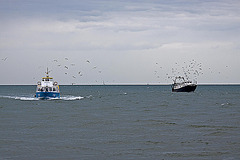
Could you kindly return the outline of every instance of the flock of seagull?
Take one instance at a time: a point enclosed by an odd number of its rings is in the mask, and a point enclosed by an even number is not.
[[[175,77],[180,76],[184,77],[187,80],[194,80],[196,81],[198,77],[199,76],[204,74],[203,72],[202,65],[201,63],[197,63],[197,61],[193,59],[187,62],[183,62],[183,64],[182,64],[175,62],[174,66],[175,67],[171,68],[171,74],[169,74],[169,72],[165,74],[165,80],[174,80]],[[59,62],[60,60],[55,59],[51,61],[53,62],[53,63],[56,67],[64,69],[64,74],[69,76],[74,79],[78,78],[77,77],[77,75],[81,77],[83,76],[83,72],[79,70],[74,73],[76,74],[69,75],[70,68],[72,68],[76,66],[75,63],[71,63],[65,64],[67,63],[62,64]],[[161,63],[156,62],[155,64],[157,68],[155,69],[154,74],[158,80],[159,79],[162,78],[162,71],[159,71],[165,68],[159,65]],[[5,58],[0,59],[4,62],[8,60],[8,57],[3,57]],[[91,65],[92,70],[96,70],[97,68],[97,66]],[[66,62],[70,62],[69,59],[70,58],[65,57],[64,60]],[[92,63],[88,60],[86,60],[85,63],[90,64]],[[208,68],[211,73],[213,73],[213,72],[210,67]],[[103,72],[100,70],[96,71],[100,74]],[[228,68],[228,66],[225,67]],[[220,74],[220,72],[217,73]],[[76,83],[71,83],[74,84]]]
[[[202,63],[197,63],[197,61],[193,59],[187,62],[179,63],[175,62],[173,69],[172,67],[171,70],[171,74],[169,74],[170,72],[166,73],[165,76],[166,76],[165,80],[169,80],[170,79],[172,81],[177,77],[181,76],[182,77],[188,81],[197,81],[197,78],[202,75],[204,74],[203,71]],[[163,73],[158,69],[161,69],[162,71],[163,67],[158,65],[160,64],[157,62],[156,61],[156,65],[157,67],[155,71],[154,72],[154,76],[155,74],[156,78],[161,78],[160,74],[159,72]],[[211,67],[208,67],[209,72],[212,74],[214,72]],[[222,73],[218,71],[216,72],[215,70],[215,73],[220,74]],[[225,68],[227,68],[230,66],[226,65]]]
[[[56,59],[52,60],[52,61],[55,66],[59,68],[63,69],[63,73],[67,76],[72,78],[73,79],[77,79],[78,77],[82,77],[84,72],[81,70],[77,70],[78,67],[77,67],[75,63],[70,62],[70,59],[66,57],[65,56],[63,64],[59,62],[61,61]],[[89,67],[91,67],[92,70],[96,70],[100,75],[102,72],[101,70],[97,70],[98,68],[98,67],[93,65],[90,61],[91,60],[86,60],[85,63],[87,63]],[[72,84],[75,84],[75,82],[72,82]],[[96,82],[98,81],[96,80],[95,80]]]
[[[198,76],[203,75],[202,63],[197,63],[197,61],[193,60],[192,60],[188,62],[185,62],[182,64],[176,62],[174,67],[171,69],[172,73],[171,74],[167,73],[166,72],[165,80],[170,80],[168,79],[174,80],[174,78],[181,75],[183,77],[187,80],[192,80],[192,79],[196,81]],[[78,71],[74,73],[76,74],[69,74],[70,68],[77,66],[74,64],[76,63],[70,63],[70,62],[69,58],[65,57],[64,60],[65,61],[69,62],[67,66],[66,63],[64,65],[60,64],[58,60],[56,59],[53,60],[54,63],[59,67],[65,68],[64,69],[64,73],[65,75],[69,75],[72,79],[75,79],[79,77],[77,76],[83,76],[83,72],[82,71]],[[157,78],[158,79],[163,78],[162,73],[161,76],[157,69],[156,71],[155,69],[154,74]],[[160,63],[156,62],[156,67],[157,65],[158,69],[164,69],[164,67],[160,66]],[[97,69],[97,66],[93,66],[92,64],[92,70]],[[90,64],[92,63],[88,60],[86,60],[85,63]],[[102,73],[103,72],[99,70],[98,73]],[[97,80],[94,81],[97,82]],[[76,83],[71,83],[74,84]],[[195,77],[192,77],[193,76]]]
[[[192,78],[196,80],[197,80],[197,77],[203,74],[202,69],[202,64],[200,63],[198,63],[194,60],[193,60],[188,63],[189,62],[184,62],[184,65],[181,67],[180,64],[176,63],[174,64],[178,66],[174,68],[172,68],[172,73],[175,78],[178,75],[182,74],[185,76],[182,76],[188,80]],[[183,71],[179,71],[178,69],[180,66],[182,70]],[[194,77],[191,77],[192,76]]]
[[[171,74],[169,74],[169,72],[165,74],[165,80],[169,80],[173,81],[175,78],[176,77],[180,76],[185,78],[187,80],[192,80],[197,81],[198,76],[203,75],[202,63],[197,63],[197,61],[193,59],[187,62],[183,62],[183,64],[182,64],[175,62],[175,63],[172,69],[171,67]],[[154,71],[154,74],[158,79],[162,77],[162,76],[159,75],[159,69],[162,70],[163,68],[161,65],[160,67],[158,62],[156,62],[157,70]]]

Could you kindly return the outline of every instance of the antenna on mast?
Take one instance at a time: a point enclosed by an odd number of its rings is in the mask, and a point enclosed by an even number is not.
[[[47,71],[45,73],[47,74],[46,77],[50,77],[49,76],[48,74],[51,72],[48,70],[48,67],[47,67]]]

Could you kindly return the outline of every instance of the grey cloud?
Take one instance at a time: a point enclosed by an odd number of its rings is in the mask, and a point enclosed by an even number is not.
[[[201,60],[207,65],[213,65],[221,68],[220,62],[221,58],[228,59],[229,63],[233,63],[235,68],[239,68],[239,63],[235,61],[239,58],[239,38],[240,18],[239,1],[235,0],[210,0],[206,1],[198,0],[174,0],[170,1],[162,0],[141,0],[137,1],[133,0],[123,0],[117,1],[103,0],[72,0],[68,1],[62,0],[24,1],[13,0],[11,1],[0,1],[0,58],[9,57],[7,63],[1,63],[1,68],[6,68],[4,65],[16,67],[11,58],[24,59],[28,59],[29,55],[33,54],[30,59],[34,62],[30,65],[42,66],[41,62],[35,62],[34,58],[37,54],[39,60],[43,61],[48,57],[56,57],[70,55],[72,59],[79,59],[83,56],[87,59],[95,60],[106,69],[110,66],[117,66],[111,71],[103,71],[103,73],[109,73],[105,78],[109,80],[116,70],[120,72],[118,77],[128,77],[133,81],[138,81],[128,69],[133,60],[138,67],[134,72],[141,72],[140,77],[144,77],[143,82],[147,76],[151,82],[155,81],[154,77],[143,75],[151,73],[151,65],[156,63],[156,59],[159,59],[159,63],[163,63],[166,68],[171,68],[172,57],[177,61],[182,61],[189,58]],[[234,73],[229,72],[225,75],[232,77],[232,81],[240,78]],[[22,64],[22,71],[29,69],[28,65]],[[126,61],[130,62],[123,67],[120,61]],[[202,77],[203,80],[208,81],[209,77]],[[117,81],[128,81],[128,79],[120,79]],[[6,73],[0,69],[0,74]],[[23,71],[22,76],[28,76]],[[33,68],[30,73],[35,73]],[[86,82],[90,80],[84,77]],[[9,68],[14,73],[14,69]],[[12,54],[12,56],[5,55]]]

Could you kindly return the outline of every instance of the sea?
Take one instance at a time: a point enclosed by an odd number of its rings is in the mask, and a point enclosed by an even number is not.
[[[71,85],[60,85],[61,98],[57,99],[44,100],[40,100],[34,97],[36,86],[30,85],[0,85],[0,160],[79,160],[117,160],[240,160],[240,85],[199,85],[195,91],[190,93],[172,93],[170,85]]]

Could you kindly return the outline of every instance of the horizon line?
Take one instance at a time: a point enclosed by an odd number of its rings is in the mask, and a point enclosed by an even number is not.
[[[159,85],[160,87],[161,85],[164,86],[173,85],[169,83],[168,84],[164,83],[160,84],[161,83],[117,83],[101,84],[97,84],[91,83],[93,84],[59,84],[59,86],[112,86],[123,85],[121,86],[127,85],[132,86],[136,86],[140,85],[145,86],[149,85],[155,86]],[[240,85],[240,83],[198,83],[200,84],[196,84],[199,85]],[[23,85],[30,86],[34,86],[37,84],[0,84],[0,86],[25,86]]]

